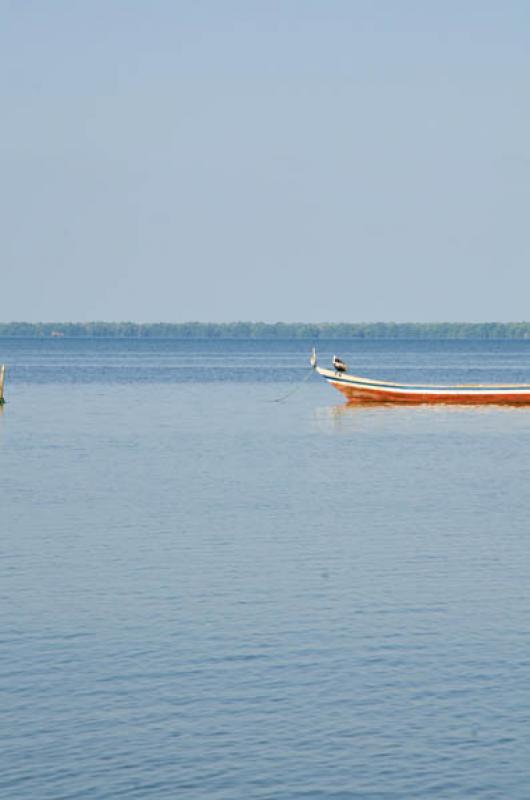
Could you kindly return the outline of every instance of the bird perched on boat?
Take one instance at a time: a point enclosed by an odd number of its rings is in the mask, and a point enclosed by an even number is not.
[[[335,355],[334,355],[332,360],[332,364],[336,372],[346,372],[348,368],[346,363]]]

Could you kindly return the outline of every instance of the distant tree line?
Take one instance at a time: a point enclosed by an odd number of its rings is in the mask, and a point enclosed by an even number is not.
[[[212,323],[191,322],[185,323],[137,323],[129,322],[43,323],[10,322],[0,324],[0,337],[77,337],[210,339],[230,338],[235,339],[305,339],[314,341],[321,339],[488,339],[530,339],[530,322],[502,323],[389,323],[378,322],[370,323],[272,323],[250,322]]]

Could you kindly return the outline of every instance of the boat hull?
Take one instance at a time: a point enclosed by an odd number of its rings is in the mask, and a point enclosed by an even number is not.
[[[469,405],[530,405],[530,385],[478,385],[444,386],[428,385],[420,386],[374,381],[328,370],[317,368],[318,372],[352,404],[394,404],[411,405],[434,404]]]
[[[475,394],[457,393],[450,395],[438,393],[419,393],[413,394],[373,391],[365,389],[357,390],[331,382],[346,398],[350,403],[366,403],[370,404],[377,403],[410,404],[459,404],[482,405],[486,404],[503,405],[530,405],[530,393],[523,395],[515,395],[510,393],[500,394]]]

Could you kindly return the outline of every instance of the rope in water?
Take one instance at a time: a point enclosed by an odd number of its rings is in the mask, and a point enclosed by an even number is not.
[[[304,379],[299,382],[295,387],[286,394],[278,398],[273,399],[267,402],[279,403],[287,399],[298,391],[302,386],[302,385],[306,383],[312,375],[314,370],[311,369]]]

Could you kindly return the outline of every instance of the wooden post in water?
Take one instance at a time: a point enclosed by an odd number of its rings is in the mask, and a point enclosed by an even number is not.
[[[0,365],[0,404],[1,406],[4,402],[4,392],[5,370],[5,365],[1,364],[3,365]]]

